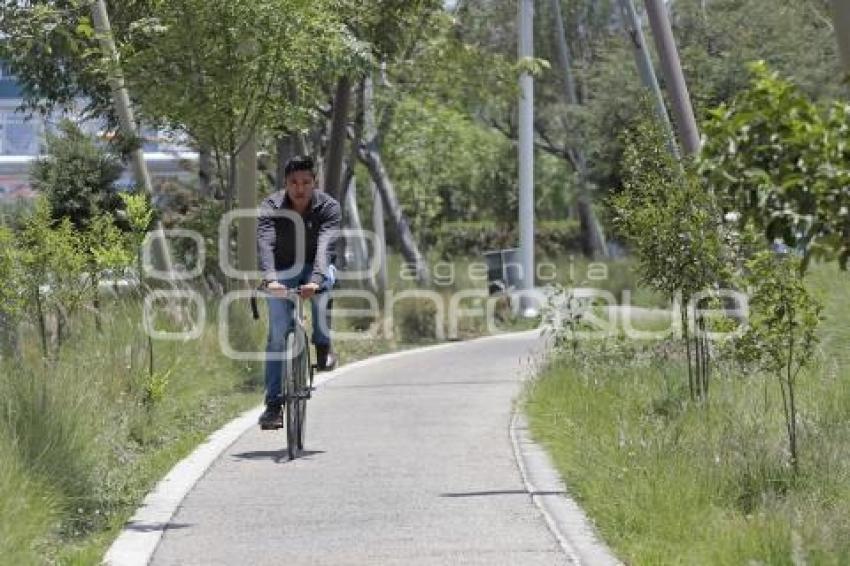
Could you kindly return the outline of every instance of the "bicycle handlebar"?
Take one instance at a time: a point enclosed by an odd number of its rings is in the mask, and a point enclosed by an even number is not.
[[[284,298],[292,295],[301,296],[301,287],[295,288],[285,288],[269,290],[266,286],[261,286],[256,288],[250,298],[250,303],[254,321],[260,318],[259,310],[257,304],[257,297],[259,294],[263,294],[279,298]],[[328,290],[320,287],[313,294],[315,295],[324,293]]]

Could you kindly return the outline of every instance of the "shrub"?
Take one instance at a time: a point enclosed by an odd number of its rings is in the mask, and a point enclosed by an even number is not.
[[[44,195],[50,204],[51,216],[55,219],[69,218],[78,229],[85,228],[94,217],[103,212],[114,212],[121,206],[114,184],[120,176],[123,168],[120,159],[99,147],[92,138],[84,133],[71,120],[63,120],[59,127],[59,135],[47,134],[47,156],[35,162],[31,173],[33,188]]]
[[[428,342],[436,340],[437,308],[433,301],[422,298],[411,298],[400,301],[392,314],[397,337],[401,343],[412,343]]]

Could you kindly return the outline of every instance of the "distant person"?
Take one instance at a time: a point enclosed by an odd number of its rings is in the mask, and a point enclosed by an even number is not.
[[[284,169],[285,189],[271,195],[262,203],[258,217],[257,237],[259,270],[264,274],[262,284],[267,291],[301,288],[303,298],[307,299],[320,290],[330,290],[335,282],[336,241],[341,221],[341,209],[339,203],[325,192],[316,190],[316,181],[313,158],[298,156],[288,161]],[[265,368],[265,397],[266,409],[258,421],[262,429],[275,429],[283,427],[281,390],[283,363],[279,356],[284,351],[287,332],[292,329],[294,304],[289,299],[268,296],[269,324]],[[336,357],[331,346],[329,310],[329,294],[322,294],[312,299],[313,333],[312,340],[316,348],[316,363],[319,371],[328,371],[336,366]],[[306,248],[297,253],[296,224],[291,217],[284,217],[278,213],[283,210],[291,210],[299,215],[304,236],[299,243]],[[290,278],[279,278],[282,271],[288,271]],[[303,263],[296,265],[298,255],[303,256]],[[277,359],[271,359],[271,353],[279,354]]]

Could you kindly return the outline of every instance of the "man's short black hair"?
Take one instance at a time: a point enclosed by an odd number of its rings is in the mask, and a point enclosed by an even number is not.
[[[296,156],[288,160],[284,168],[284,178],[288,177],[292,173],[299,171],[308,171],[315,176],[315,167],[313,158],[310,156]]]

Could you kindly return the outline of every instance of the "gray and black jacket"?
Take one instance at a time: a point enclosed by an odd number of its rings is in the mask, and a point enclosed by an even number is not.
[[[293,268],[296,261],[296,229],[294,220],[288,217],[274,216],[275,212],[284,209],[292,210],[290,202],[284,191],[278,191],[265,199],[259,208],[257,231],[258,259],[259,268],[265,280],[275,280],[280,278],[278,272]],[[301,219],[306,241],[304,265],[313,265],[310,281],[321,286],[328,277],[328,267],[336,262],[336,240],[339,235],[341,220],[341,209],[339,203],[332,197],[321,191],[314,191],[307,213]]]

